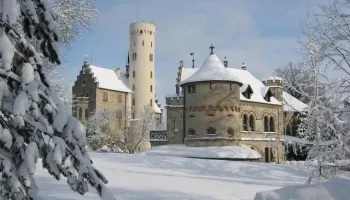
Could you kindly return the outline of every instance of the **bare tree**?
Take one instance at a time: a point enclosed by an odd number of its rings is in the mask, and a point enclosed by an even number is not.
[[[149,142],[149,140],[150,130],[156,126],[155,114],[153,109],[149,106],[145,106],[141,112],[138,117],[138,119],[131,119],[130,110],[124,110],[124,113],[126,113],[126,117],[127,118],[118,120],[119,124],[119,129],[124,138],[123,140],[124,146],[128,149],[129,153],[135,153],[137,149],[138,148],[139,148],[142,142]]]
[[[342,87],[344,88],[344,92],[350,92],[349,78],[350,76],[350,49],[349,51],[350,43],[350,14],[349,10],[350,6],[350,0],[335,0],[330,3],[326,5],[319,6],[320,9],[316,13],[313,21],[310,27],[314,33],[315,41],[321,45],[322,45],[324,49],[322,54],[322,58],[326,63],[329,68],[335,69],[341,72],[346,78],[345,83]]]
[[[303,67],[302,63],[296,63],[290,62],[285,65],[278,67],[275,71],[276,74],[283,79],[284,89],[284,91],[290,94],[294,97],[300,100],[306,104],[307,100],[302,98],[303,96],[295,90],[288,86],[290,85],[298,89],[298,88],[301,84],[301,83],[305,81],[306,74],[303,73]]]
[[[126,152],[131,153],[135,153],[140,146],[144,142],[149,142],[149,138],[150,130],[155,127],[156,122],[155,118],[154,111],[151,107],[147,106],[143,109],[138,118],[139,119],[132,119],[131,116],[130,108],[124,106],[116,109],[98,108],[96,109],[89,118],[87,124],[87,132],[89,136],[89,144],[94,150],[107,146],[112,152],[116,149],[120,149]]]

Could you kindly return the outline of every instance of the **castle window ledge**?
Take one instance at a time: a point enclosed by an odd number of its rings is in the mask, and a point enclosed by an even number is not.
[[[185,140],[237,140],[237,138],[227,137],[202,137],[198,138],[197,136],[197,138],[195,137],[187,138],[186,136]]]

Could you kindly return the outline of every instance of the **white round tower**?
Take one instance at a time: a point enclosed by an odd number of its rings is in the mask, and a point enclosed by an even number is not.
[[[155,24],[148,22],[136,22],[130,24],[129,29],[130,40],[129,49],[129,56],[130,60],[129,69],[129,86],[133,89],[134,93],[132,101],[132,112],[133,118],[138,118],[138,114],[141,112],[144,107],[148,105],[154,108],[155,100]]]

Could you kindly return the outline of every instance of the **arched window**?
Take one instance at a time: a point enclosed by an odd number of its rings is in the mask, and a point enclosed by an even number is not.
[[[249,118],[249,129],[250,131],[254,131],[255,129],[255,122],[253,114],[251,114]]]
[[[243,129],[244,131],[248,131],[248,118],[246,114],[244,114],[243,117]]]
[[[150,88],[150,92],[153,92],[153,86],[151,84]]]
[[[290,124],[287,124],[285,128],[285,135],[292,136],[292,128]]]
[[[80,106],[79,111],[79,119],[82,119],[82,108]]]
[[[268,132],[269,130],[269,120],[268,116],[265,116],[264,119],[264,132]]]
[[[144,41],[143,39],[142,44],[144,47]]]
[[[216,133],[216,129],[213,127],[208,127],[207,130],[207,135],[215,135]]]
[[[151,98],[150,100],[150,106],[154,105],[153,104],[153,102]]]
[[[195,135],[196,131],[195,129],[191,128],[189,128],[188,131],[188,135]]]
[[[89,119],[88,118],[88,109],[85,109],[85,120]]]
[[[140,30],[140,34],[144,33],[143,32],[143,30]]]
[[[135,92],[135,85],[132,86],[132,91]]]
[[[150,78],[153,78],[153,72],[151,70],[150,74]]]
[[[233,136],[234,136],[234,129],[231,127],[230,126],[227,130],[228,135]]]
[[[275,126],[274,119],[271,115],[270,120],[270,132],[275,132]]]
[[[151,47],[153,47],[153,43],[151,41]]]

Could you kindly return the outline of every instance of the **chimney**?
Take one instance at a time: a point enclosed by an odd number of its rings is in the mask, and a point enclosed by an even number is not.
[[[119,80],[120,78],[120,68],[118,67],[115,71],[115,72],[117,76]]]
[[[241,67],[242,70],[246,70],[247,67],[246,66],[244,62],[243,63]]]
[[[224,61],[224,65],[227,69],[228,65],[228,62],[227,57],[225,57]]]

